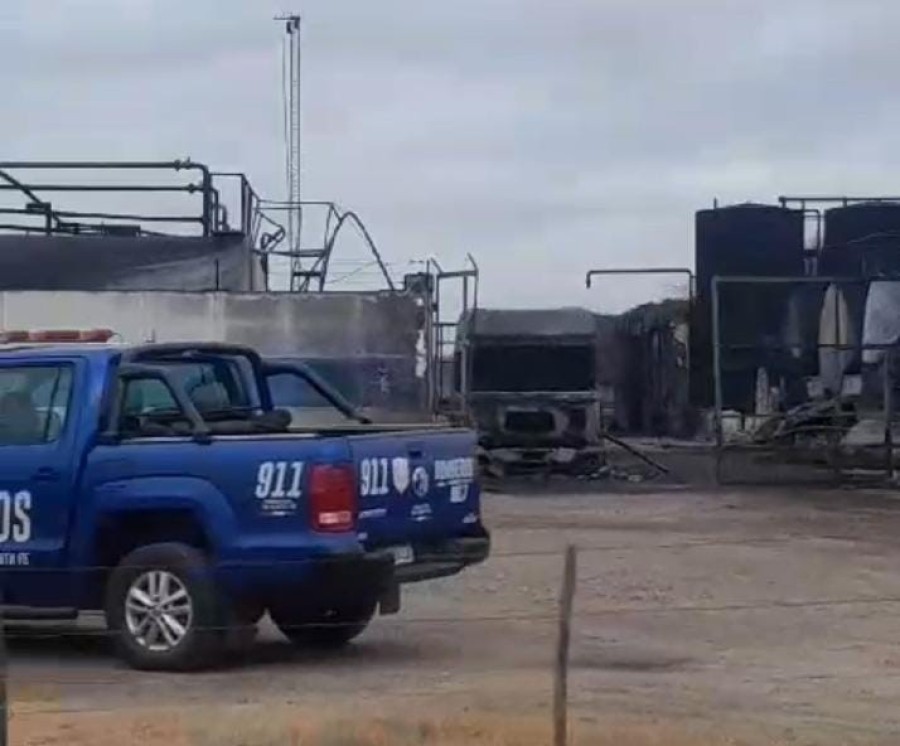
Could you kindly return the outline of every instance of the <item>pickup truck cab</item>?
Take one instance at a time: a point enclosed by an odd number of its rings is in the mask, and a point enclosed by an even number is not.
[[[102,610],[121,657],[135,668],[182,671],[218,662],[231,640],[249,637],[265,611],[292,641],[305,645],[341,646],[362,632],[377,610],[391,614],[400,608],[398,569],[417,564],[411,545],[459,555],[456,538],[476,540],[479,550],[453,559],[457,566],[487,557],[489,540],[479,521],[477,488],[470,482],[464,501],[447,465],[473,457],[474,437],[466,431],[388,433],[363,423],[317,431],[290,428],[290,416],[273,407],[268,384],[273,375],[296,375],[331,397],[328,386],[299,367],[266,365],[254,351],[241,347],[207,343],[128,346],[83,343],[6,345],[0,352],[0,591],[7,618],[74,618],[84,610]],[[437,558],[421,555],[419,568],[444,575]],[[402,508],[383,502],[400,487],[409,500]],[[432,503],[430,490],[447,484],[446,506]],[[378,509],[393,520],[376,520]],[[349,407],[335,394],[334,406]]]

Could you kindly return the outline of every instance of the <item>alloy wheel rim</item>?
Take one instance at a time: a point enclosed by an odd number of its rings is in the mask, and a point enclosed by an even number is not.
[[[152,652],[160,653],[169,652],[178,646],[188,634],[193,620],[193,603],[184,584],[174,573],[161,570],[146,571],[136,578],[129,588],[126,598],[125,621],[129,632],[140,646]]]

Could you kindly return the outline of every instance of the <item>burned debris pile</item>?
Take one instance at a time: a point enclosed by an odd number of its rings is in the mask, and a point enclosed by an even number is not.
[[[598,353],[598,317],[584,309],[562,308],[545,310],[473,310],[461,320],[458,342],[463,348],[467,376],[463,376],[465,406],[471,420],[478,428],[481,461],[488,472],[499,476],[514,472],[551,471],[590,473],[602,466],[601,425],[604,393],[600,384],[604,360]]]
[[[593,479],[632,478],[634,470],[624,472],[610,463],[609,448],[634,452],[638,449],[619,438],[638,432],[662,436],[681,435],[690,424],[688,406],[687,303],[676,301],[645,305],[620,316],[599,315],[580,308],[533,310],[471,310],[460,322],[457,364],[467,415],[479,432],[480,458],[486,474],[497,477],[520,473],[559,473]],[[668,471],[638,451],[641,480]]]

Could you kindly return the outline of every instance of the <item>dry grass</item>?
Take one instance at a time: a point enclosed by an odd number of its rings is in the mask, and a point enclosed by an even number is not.
[[[21,746],[119,746],[123,744],[149,746],[547,746],[552,742],[548,718],[505,714],[471,713],[451,718],[426,716],[408,719],[399,716],[363,717],[349,722],[330,712],[307,716],[275,707],[252,707],[222,710],[211,708],[202,712],[148,711],[111,714],[15,712],[11,729],[11,742]],[[772,746],[833,743],[850,744],[873,744],[877,742],[828,738],[822,733],[806,738],[796,733],[772,736],[756,732],[752,737],[718,734],[709,729],[675,723],[624,721],[613,723],[575,722],[570,743],[574,746]]]

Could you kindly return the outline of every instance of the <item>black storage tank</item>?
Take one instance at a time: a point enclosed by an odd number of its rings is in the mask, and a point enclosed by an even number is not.
[[[697,279],[695,312],[692,327],[692,382],[694,404],[710,407],[714,402],[712,312],[712,277],[717,276],[749,276],[801,277],[804,269],[804,216],[802,211],[751,203],[700,211],[696,214],[695,261]],[[747,285],[731,284],[720,287],[720,338],[722,346],[723,402],[725,408],[748,412],[753,408],[757,368],[772,366],[772,355],[761,348],[778,348],[783,326],[786,304],[791,291],[790,285],[764,284]]]
[[[867,201],[833,208],[826,211],[824,221],[825,225],[823,247],[820,252],[818,274],[825,276],[859,277],[900,276],[900,202],[887,202]]]

